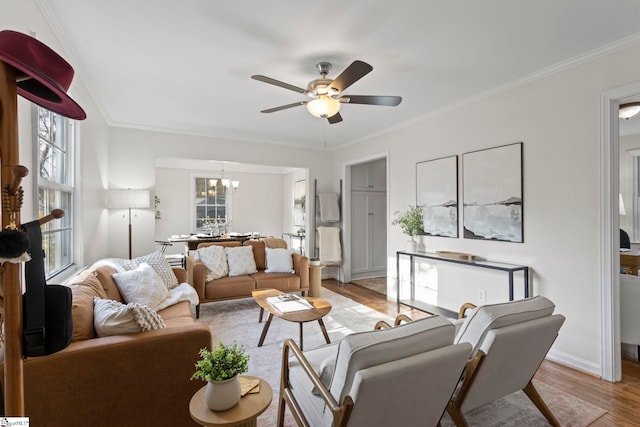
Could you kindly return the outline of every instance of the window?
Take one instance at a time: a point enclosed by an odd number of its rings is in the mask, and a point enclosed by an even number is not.
[[[50,221],[42,226],[43,238],[43,248],[45,252],[45,274],[48,279],[73,264],[73,152],[75,131],[73,121],[41,107],[34,107],[37,109],[36,118],[37,158],[38,162],[36,216],[40,218],[48,214],[55,209],[62,209],[65,213],[63,218]]]
[[[195,177],[193,197],[195,209],[194,208],[195,230],[198,233],[204,233],[217,235],[227,232],[231,223],[231,212],[230,208],[231,202],[231,194],[222,183],[222,180],[214,177]]]

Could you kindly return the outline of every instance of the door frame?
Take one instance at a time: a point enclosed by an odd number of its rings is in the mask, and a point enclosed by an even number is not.
[[[344,217],[343,230],[344,234],[343,243],[343,251],[344,255],[342,273],[343,277],[340,279],[345,283],[350,282],[352,277],[351,252],[352,247],[351,243],[352,239],[351,220],[351,191],[352,187],[351,178],[351,167],[355,165],[369,162],[381,159],[385,159],[386,171],[386,180],[385,184],[386,188],[386,204],[387,218],[389,218],[389,193],[390,162],[388,150],[380,153],[374,154],[356,159],[343,163],[343,211]],[[386,232],[386,253],[389,254],[389,227],[387,223]]]
[[[625,99],[640,95],[640,82],[609,90],[601,94],[600,164],[600,228],[599,232],[601,300],[601,331],[602,335],[601,354],[601,377],[608,381],[618,381],[622,380],[621,357],[620,322],[620,279],[619,274],[620,268],[619,245],[619,212],[618,204],[619,184],[619,121],[618,112],[619,106]]]

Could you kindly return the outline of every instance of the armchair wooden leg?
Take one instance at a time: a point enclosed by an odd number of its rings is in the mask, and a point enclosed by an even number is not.
[[[447,407],[447,411],[449,415],[452,419],[454,423],[457,427],[468,427],[468,424],[460,408],[454,404],[455,403],[450,402]]]
[[[200,315],[200,304],[198,304],[195,309],[196,311],[196,319],[199,319]]]
[[[560,424],[541,397],[533,385],[531,381],[527,385],[523,390],[528,397],[546,418],[552,426],[556,427],[560,427]]]

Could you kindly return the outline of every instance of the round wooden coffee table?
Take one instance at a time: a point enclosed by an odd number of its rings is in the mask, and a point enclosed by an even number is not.
[[[271,403],[273,395],[271,386],[264,380],[260,378],[259,389],[259,393],[250,393],[241,398],[239,403],[230,409],[223,411],[213,411],[208,408],[205,401],[205,397],[206,385],[196,392],[189,403],[189,409],[192,419],[202,426],[257,427],[257,417],[265,411]],[[250,379],[258,377],[244,376]]]
[[[263,313],[265,309],[269,315],[264,325],[262,333],[258,343],[258,347],[262,346],[272,320],[274,316],[291,322],[295,322],[299,323],[299,331],[300,335],[299,346],[303,351],[303,324],[312,321],[317,321],[320,327],[327,344],[331,343],[324,323],[322,318],[331,311],[332,307],[328,301],[318,298],[312,298],[308,297],[304,298],[313,306],[313,308],[286,313],[281,313],[267,301],[267,298],[285,294],[275,289],[263,289],[253,291],[252,295],[260,308],[259,322],[262,322]]]

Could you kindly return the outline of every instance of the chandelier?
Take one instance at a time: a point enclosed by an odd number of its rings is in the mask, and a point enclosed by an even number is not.
[[[235,180],[230,180],[229,178],[225,178],[224,163],[221,163],[220,179],[219,179],[222,186],[225,190],[225,192],[230,193],[234,193],[239,187],[239,181]],[[209,179],[209,186],[214,190],[209,190],[214,192],[219,180],[214,178],[215,179]]]

